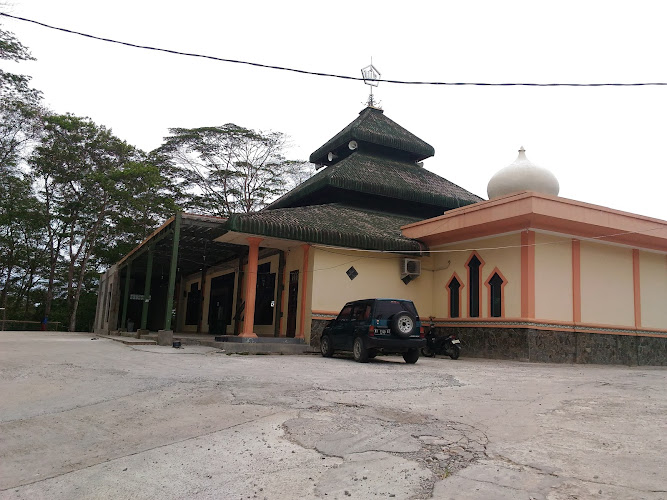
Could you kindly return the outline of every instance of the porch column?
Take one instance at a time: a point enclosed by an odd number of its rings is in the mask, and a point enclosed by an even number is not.
[[[143,300],[143,304],[141,322],[141,329],[145,330],[147,325],[150,291],[152,275],[153,255],[154,254],[152,246],[148,251],[147,261],[147,265],[144,289]]]
[[[535,232],[531,230],[524,230],[521,234],[521,315],[523,319],[535,319]]]
[[[572,239],[571,245],[572,251],[572,277],[573,299],[573,324],[581,323],[581,278],[580,255],[580,240]]]
[[[303,253],[303,274],[301,292],[301,306],[299,324],[299,329],[295,337],[298,338],[305,338],[305,328],[306,306],[308,296],[307,291],[309,267],[309,255],[310,245],[307,244],[302,245]]]
[[[164,326],[164,330],[167,331],[171,330],[172,312],[176,278],[179,246],[180,240],[180,235],[181,221],[182,217],[180,212],[177,212],[174,223],[174,230],[172,250],[167,297]]]
[[[249,248],[248,259],[248,263],[246,271],[245,309],[245,317],[243,331],[239,336],[242,337],[258,337],[254,332],[254,319],[257,279],[259,244],[263,239],[255,237],[248,237]]]
[[[126,278],[124,286],[123,302],[122,309],[122,315],[120,328],[125,328],[127,324],[127,312],[129,300],[129,293],[131,274],[132,263],[131,259],[128,263],[126,273]]]
[[[633,265],[633,279],[634,301],[634,308],[635,328],[641,328],[641,297],[640,274],[640,258],[639,249],[632,249]]]

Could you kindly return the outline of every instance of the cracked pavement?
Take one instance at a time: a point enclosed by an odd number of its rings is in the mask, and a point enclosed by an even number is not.
[[[652,367],[536,364],[478,359],[421,358],[416,365],[406,365],[399,356],[379,357],[367,364],[357,364],[348,357],[228,355],[208,347],[128,346],[86,334],[1,332],[0,345],[0,499],[166,498],[311,499],[385,498],[410,499],[667,499],[667,474],[663,463],[667,450],[667,369]]]

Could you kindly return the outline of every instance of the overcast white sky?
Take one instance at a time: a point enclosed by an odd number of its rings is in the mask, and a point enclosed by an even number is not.
[[[329,2],[116,0],[112,2],[87,0],[14,0],[9,13],[78,31],[140,44],[307,70],[358,76],[371,59],[384,78],[402,80],[501,82],[666,82],[667,4],[663,0],[491,1],[344,1]],[[429,87],[381,83],[375,92],[386,115],[435,147],[435,154],[424,167],[485,198],[487,182],[496,171],[514,161],[522,144],[532,162],[552,170],[561,183],[561,196],[667,220],[667,87],[551,88],[507,87]],[[3,17],[0,22],[30,48],[37,61],[3,65],[8,69],[33,76],[33,86],[41,90],[52,110],[86,116],[112,129],[116,135],[147,151],[159,146],[169,127],[211,126],[232,122],[249,128],[282,131],[292,138],[291,158],[304,159],[357,116],[368,96],[364,83],[296,74],[135,49],[79,37]]]

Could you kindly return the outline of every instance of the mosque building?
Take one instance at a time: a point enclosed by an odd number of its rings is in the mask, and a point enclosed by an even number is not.
[[[128,328],[129,319],[143,332],[163,330],[209,334],[221,340],[290,339],[317,347],[321,331],[347,301],[376,297],[395,297],[413,300],[424,323],[431,322],[439,333],[458,333],[467,356],[573,363],[667,364],[667,222],[559,197],[559,182],[551,171],[531,163],[522,147],[515,162],[495,173],[488,185],[488,201],[423,168],[422,161],[434,155],[434,149],[371,105],[349,124],[312,154],[309,160],[318,166],[318,173],[259,212],[219,218],[177,213],[101,277],[95,331],[103,334]]]

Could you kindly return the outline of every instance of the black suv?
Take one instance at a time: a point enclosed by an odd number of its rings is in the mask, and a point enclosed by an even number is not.
[[[321,354],[326,357],[331,357],[335,351],[352,351],[356,361],[364,362],[380,353],[401,353],[407,363],[416,363],[419,357],[420,350],[426,343],[422,326],[413,301],[401,299],[366,299],[346,303],[336,319],[331,321],[325,328],[321,337]]]

